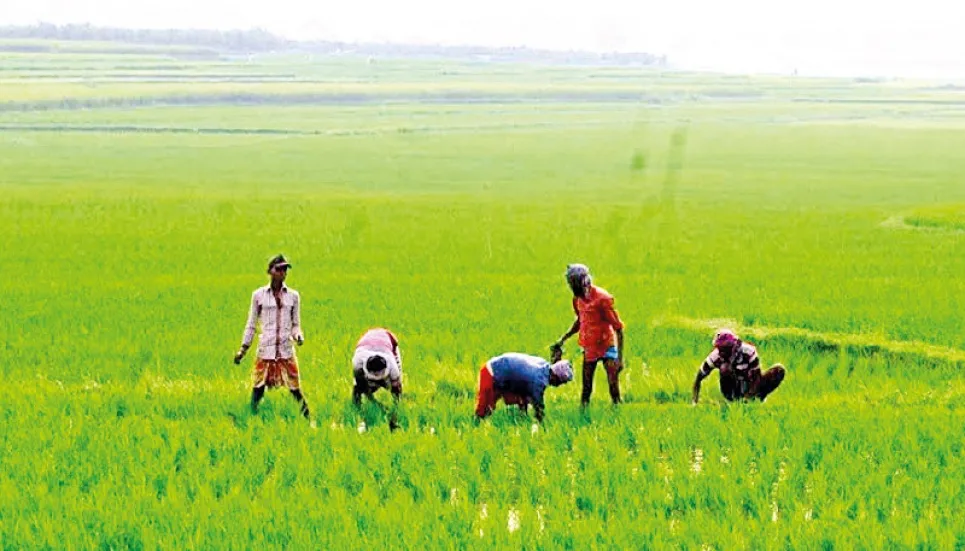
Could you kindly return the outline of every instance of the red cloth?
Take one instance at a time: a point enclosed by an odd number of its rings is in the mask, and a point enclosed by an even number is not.
[[[496,389],[494,380],[492,374],[487,366],[483,365],[480,370],[476,409],[475,412],[478,417],[485,417],[489,415],[493,412],[498,401],[501,399],[508,405],[517,405],[522,409],[526,409],[528,403],[525,398],[516,394],[508,392],[502,392]]]
[[[479,379],[479,387],[477,393],[476,415],[479,417],[484,417],[492,413],[498,399],[494,385],[494,380],[492,374],[484,364],[480,370]]]
[[[614,298],[605,290],[599,287],[591,285],[585,297],[573,297],[573,308],[580,321],[579,344],[584,350],[585,358],[590,361],[599,359],[605,356],[607,349],[615,345],[615,337],[614,330],[622,330],[624,325],[614,307]]]
[[[255,365],[252,375],[252,383],[254,388],[262,387],[275,388],[273,387],[285,386],[291,390],[299,390],[300,386],[299,381],[299,372],[297,361],[293,358],[275,360],[267,359],[258,359]]]

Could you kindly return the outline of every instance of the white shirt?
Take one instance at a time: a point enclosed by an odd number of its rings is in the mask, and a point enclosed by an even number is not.
[[[257,352],[258,359],[289,359],[294,357],[293,339],[302,336],[300,321],[300,297],[298,292],[289,288],[283,284],[281,288],[279,306],[269,284],[253,292],[250,309],[242,343],[246,347],[251,345],[255,331],[256,323],[260,323],[260,331]]]

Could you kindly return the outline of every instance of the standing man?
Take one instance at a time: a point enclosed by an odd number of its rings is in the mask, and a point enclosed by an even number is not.
[[[486,361],[480,370],[476,409],[475,413],[478,418],[483,418],[491,414],[499,400],[503,399],[507,405],[516,405],[525,412],[529,404],[533,404],[537,421],[542,422],[544,415],[544,393],[548,386],[559,386],[573,379],[573,369],[567,360],[559,360],[552,364],[539,357],[517,353],[506,353]]]
[[[587,407],[593,390],[593,379],[598,362],[602,361],[606,371],[610,395],[614,404],[620,403],[619,374],[623,370],[624,334],[624,325],[614,307],[614,298],[605,290],[592,284],[592,280],[588,268],[582,264],[572,264],[567,267],[566,280],[574,295],[572,303],[576,318],[571,327],[551,348],[553,359],[561,357],[563,345],[568,338],[579,332],[579,344],[583,349],[583,382],[581,404],[583,408]]]
[[[300,320],[300,297],[298,292],[286,286],[284,282],[291,265],[280,253],[269,261],[268,270],[271,279],[269,284],[254,291],[241,347],[234,357],[235,364],[239,364],[251,345],[257,323],[260,327],[256,362],[252,376],[253,388],[251,400],[252,411],[257,412],[258,404],[263,397],[266,389],[285,385],[300,405],[301,413],[308,419],[310,414],[308,405],[300,389],[298,367],[292,342],[302,345],[304,341]]]
[[[693,388],[692,404],[697,405],[702,380],[708,376],[715,369],[719,370],[721,392],[728,401],[743,399],[757,399],[764,401],[769,394],[778,388],[783,380],[786,371],[783,365],[776,364],[762,374],[760,367],[760,362],[756,349],[752,344],[741,341],[733,331],[728,329],[721,329],[716,334],[713,340],[714,349],[698,370]]]
[[[352,360],[354,381],[353,400],[355,404],[359,405],[363,394],[373,399],[374,392],[381,388],[390,388],[394,399],[396,403],[402,394],[402,362],[398,339],[390,330],[382,328],[376,328],[368,331],[358,341]]]

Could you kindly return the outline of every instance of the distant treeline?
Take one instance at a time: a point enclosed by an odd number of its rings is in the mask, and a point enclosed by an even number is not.
[[[429,58],[451,58],[509,62],[528,62],[548,64],[599,65],[631,65],[664,66],[667,62],[666,57],[643,53],[597,53],[582,51],[564,51],[546,50],[523,47],[507,47],[497,48],[477,46],[455,46],[378,43],[354,44],[335,42],[299,42],[294,45],[295,49],[312,53],[352,53],[376,58],[382,57]]]
[[[93,26],[88,24],[77,24],[57,25],[44,23],[27,26],[0,26],[0,39],[36,39],[70,41],[100,41],[147,45],[184,46],[210,49],[225,52],[263,52],[289,48],[292,42],[261,29],[220,31],[216,30],[172,29],[131,29]],[[28,49],[30,45],[20,45]]]
[[[190,29],[130,29],[77,24],[57,25],[46,23],[26,26],[0,26],[0,39],[114,42],[131,45],[180,47],[182,54],[250,54],[274,52],[296,52],[321,55],[352,54],[371,57],[432,58],[449,58],[497,61],[592,65],[666,65],[666,57],[644,53],[606,53],[602,54],[580,51],[557,51],[518,47],[491,48],[487,47],[402,44],[360,44],[330,41],[293,41],[273,34],[263,29],[235,30],[226,31]],[[50,51],[54,48],[41,44],[17,43],[0,45],[0,50],[33,51]],[[138,49],[111,49],[115,53],[136,53]]]

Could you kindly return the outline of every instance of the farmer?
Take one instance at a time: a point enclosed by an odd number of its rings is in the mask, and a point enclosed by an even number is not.
[[[371,399],[376,391],[381,388],[390,388],[394,399],[398,400],[402,392],[402,363],[398,339],[390,330],[382,328],[375,328],[367,331],[358,342],[352,359],[354,380],[353,399],[356,405],[360,404],[363,393]]]
[[[284,284],[288,271],[292,266],[281,253],[269,260],[268,269],[271,283],[254,291],[241,347],[234,357],[234,363],[239,364],[251,345],[257,322],[260,326],[256,363],[252,376],[253,389],[251,400],[251,410],[256,413],[260,401],[263,397],[266,389],[285,385],[300,405],[301,413],[309,419],[309,408],[300,388],[298,367],[292,342],[302,345],[304,341],[300,320],[300,294]]]
[[[561,357],[563,345],[568,338],[579,332],[579,344],[583,349],[583,359],[582,378],[583,382],[581,404],[583,408],[588,407],[593,388],[593,379],[598,362],[602,361],[607,374],[610,395],[614,404],[620,403],[619,373],[623,370],[624,332],[624,325],[614,307],[614,298],[605,290],[593,284],[588,268],[581,264],[572,264],[567,267],[566,280],[573,293],[572,304],[576,317],[571,327],[551,348],[553,359]]]
[[[743,399],[759,399],[763,402],[769,394],[778,388],[786,375],[784,365],[776,364],[762,374],[760,367],[760,361],[755,346],[739,339],[733,331],[728,329],[721,329],[716,334],[713,340],[714,349],[706,359],[698,371],[694,382],[692,404],[697,405],[702,380],[708,376],[714,368],[719,370],[721,392],[728,401]]]
[[[551,364],[542,358],[520,353],[506,353],[488,360],[480,370],[476,409],[475,413],[478,418],[483,418],[491,414],[500,398],[508,405],[516,405],[525,412],[529,404],[533,404],[536,418],[541,423],[544,416],[544,393],[548,386],[559,386],[573,379],[573,369],[567,360],[559,360]]]

